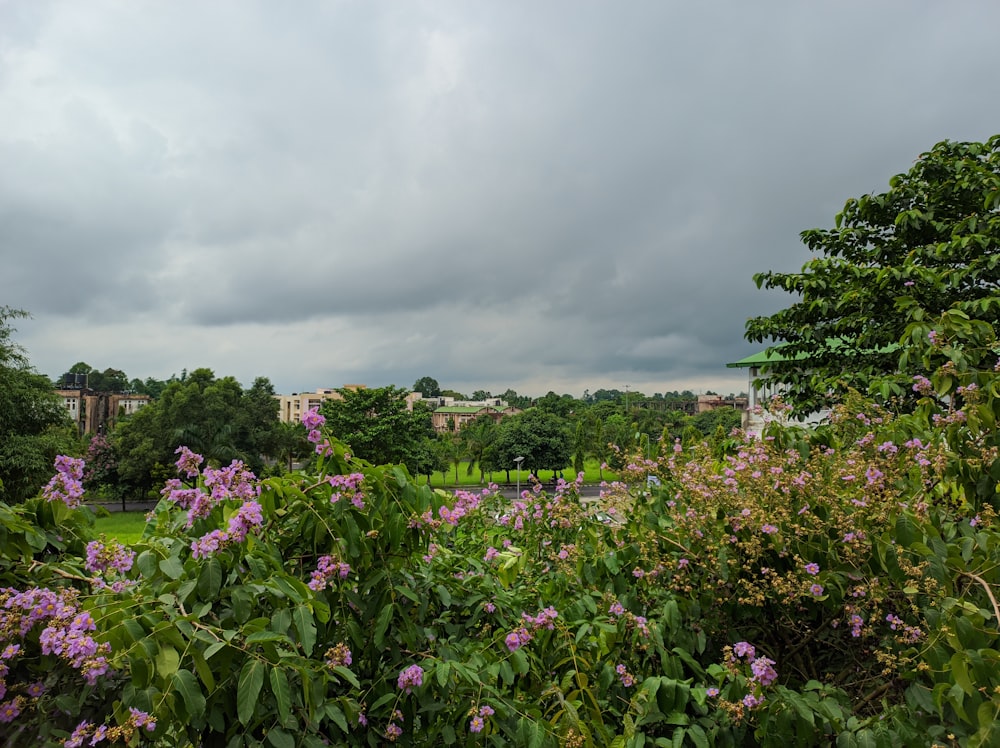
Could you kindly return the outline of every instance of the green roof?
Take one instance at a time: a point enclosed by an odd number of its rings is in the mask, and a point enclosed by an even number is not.
[[[777,349],[781,347],[782,344],[770,349],[766,349],[739,360],[735,362],[727,363],[727,368],[744,368],[755,367],[774,362],[787,361],[788,359],[780,354]],[[794,359],[799,360],[809,357],[804,353],[800,353]]]
[[[781,356],[780,349],[788,343],[779,343],[770,348],[759,352],[735,362],[727,363],[727,368],[743,368],[756,367],[768,363],[789,361],[789,357]],[[837,338],[832,338],[826,342],[830,350],[844,349],[847,343]],[[898,343],[893,343],[878,349],[877,353],[889,353],[894,352],[900,348]],[[810,355],[806,352],[801,352],[794,356],[794,360],[806,360]],[[865,354],[877,352],[873,350],[864,352]]]
[[[458,414],[479,412],[484,410],[497,411],[498,409],[492,406],[442,406],[435,409],[433,412],[438,413],[454,413]]]

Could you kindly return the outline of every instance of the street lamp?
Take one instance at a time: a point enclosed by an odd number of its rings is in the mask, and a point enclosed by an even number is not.
[[[523,456],[517,456],[513,460],[517,467],[517,497],[520,498],[520,474],[521,464],[524,458]]]

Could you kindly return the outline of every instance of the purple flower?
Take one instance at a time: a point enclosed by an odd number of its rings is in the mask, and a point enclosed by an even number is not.
[[[736,643],[733,647],[734,654],[739,657],[745,657],[749,660],[755,658],[755,650],[754,646],[744,641]]]
[[[21,713],[20,705],[17,699],[12,699],[0,704],[0,722],[5,723],[10,723]]]
[[[483,718],[477,715],[473,717],[470,721],[469,726],[469,731],[473,733],[478,733],[482,731],[484,727],[484,722]]]
[[[857,638],[861,636],[862,628],[865,620],[860,616],[856,614],[852,614],[849,619],[851,626],[852,637]]]
[[[710,687],[706,689],[706,696],[710,697],[714,697],[718,696],[720,692],[717,687]]]
[[[408,694],[412,692],[413,688],[420,687],[423,681],[423,669],[418,665],[411,665],[400,672],[397,682],[398,688]]]
[[[751,669],[754,678],[763,686],[769,686],[777,678],[777,674],[773,667],[774,661],[765,657],[758,657],[751,664]]]
[[[778,532],[778,528],[771,524],[766,524],[761,527],[761,532],[768,534],[773,534]]]
[[[752,694],[748,694],[742,699],[742,703],[748,708],[753,708],[759,705],[763,700],[763,698],[759,698]]]
[[[317,429],[325,423],[325,417],[319,414],[317,407],[309,410],[301,416],[301,421],[308,431]]]
[[[203,456],[195,453],[187,447],[182,445],[175,450],[175,454],[179,454],[180,456],[175,464],[179,472],[184,473],[188,478],[193,478],[198,476],[200,472],[200,465],[204,460]]]
[[[807,573],[811,575],[816,575],[820,572],[820,568],[818,564],[814,563],[807,563],[804,568]]]
[[[814,596],[818,597],[823,595],[824,589],[822,585],[818,584],[813,584],[810,588],[810,593]]]

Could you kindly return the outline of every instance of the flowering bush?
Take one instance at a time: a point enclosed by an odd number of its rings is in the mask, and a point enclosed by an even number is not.
[[[941,325],[926,344],[929,369],[917,412],[901,417],[860,400],[814,433],[775,425],[760,442],[733,435],[722,445],[674,445],[655,460],[622,454],[628,475],[595,500],[582,499],[578,481],[561,482],[549,493],[536,484],[511,501],[495,490],[449,494],[415,484],[401,467],[366,465],[328,435],[318,414],[306,415],[317,457],[315,472],[260,480],[238,462],[217,469],[184,448],[141,542],[127,549],[93,536],[91,509],[79,504],[83,466],[63,459],[43,497],[12,508],[0,504],[0,734],[52,744],[271,745],[515,745],[538,746],[995,744],[1000,685],[997,596],[1000,566],[995,507],[1000,451],[992,429],[1000,412],[992,363],[960,341],[987,331]]]

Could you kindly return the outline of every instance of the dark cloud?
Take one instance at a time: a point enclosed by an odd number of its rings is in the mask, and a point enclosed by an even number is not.
[[[755,350],[741,338],[746,318],[775,310],[790,299],[756,290],[751,276],[767,269],[794,270],[809,258],[798,237],[802,229],[829,225],[848,197],[879,190],[939,139],[986,139],[1000,120],[992,40],[1000,11],[991,3],[689,4],[638,2],[622,5],[554,0],[532,4],[386,4],[302,2],[290,9],[263,2],[228,4],[13,3],[0,8],[0,302],[32,311],[19,336],[39,369],[52,375],[80,360],[146,378],[205,365],[248,382],[263,374],[288,391],[355,382],[409,384],[426,373],[457,389],[564,391],[630,386],[648,391],[742,386],[725,364]]]

